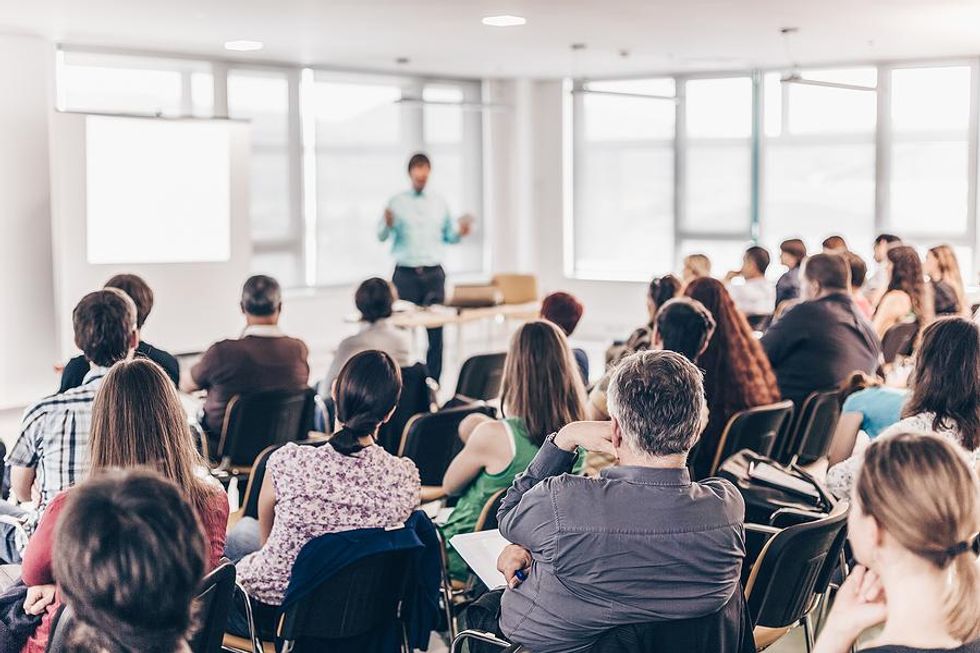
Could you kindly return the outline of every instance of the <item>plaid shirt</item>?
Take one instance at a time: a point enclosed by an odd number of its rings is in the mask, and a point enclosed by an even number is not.
[[[45,507],[57,493],[74,485],[86,476],[89,466],[89,452],[88,447],[93,401],[108,368],[94,367],[87,373],[81,386],[40,400],[25,411],[19,437],[6,459],[7,465],[36,469],[35,487],[39,490],[40,499],[36,509],[36,515],[42,514]]]

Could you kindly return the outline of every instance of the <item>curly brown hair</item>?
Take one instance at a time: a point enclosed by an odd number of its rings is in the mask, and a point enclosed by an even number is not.
[[[705,388],[709,410],[709,420],[700,442],[694,461],[695,472],[700,477],[706,474],[714,457],[720,436],[728,420],[738,411],[779,401],[780,395],[775,375],[766,355],[743,314],[737,309],[730,295],[721,282],[712,278],[700,278],[691,282],[685,290],[685,295],[702,303],[714,317],[716,324],[715,332],[698,363],[705,373]]]
[[[901,291],[906,293],[911,300],[913,312],[920,325],[928,324],[934,317],[934,308],[931,295],[925,282],[922,264],[918,254],[914,248],[905,245],[894,247],[889,250],[887,256],[891,263],[892,269],[887,291]]]

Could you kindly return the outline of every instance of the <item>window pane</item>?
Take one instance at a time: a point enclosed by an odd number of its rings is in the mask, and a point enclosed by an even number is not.
[[[770,247],[788,237],[802,237],[810,248],[818,252],[821,240],[832,233],[840,233],[857,250],[862,243],[870,243],[874,236],[875,170],[875,152],[872,144],[788,145],[769,144],[767,152],[764,214],[762,224],[764,238]]]
[[[157,114],[165,116],[181,116],[181,101],[182,87],[181,72],[172,70],[148,70],[65,64],[59,82],[67,110],[115,113],[148,114]]]
[[[970,68],[965,66],[943,67],[900,69],[892,71],[891,88],[891,108],[892,128],[897,132],[932,130],[937,131],[966,131],[968,126],[970,99]]]
[[[251,124],[251,145],[282,145],[288,143],[289,90],[287,76],[283,73],[268,73],[256,71],[231,71],[228,77],[228,96],[229,114],[231,118],[250,120]]]
[[[892,148],[890,191],[890,227],[899,233],[954,234],[964,233],[967,227],[968,168],[967,159],[967,141],[951,142],[931,142],[895,143]]]
[[[647,139],[673,139],[676,105],[673,101],[638,97],[591,94],[586,93],[583,98],[584,124],[584,138],[589,141],[633,141]],[[630,80],[617,82],[589,83],[588,89],[621,93],[660,94],[674,96],[673,79],[667,84],[662,80]]]
[[[686,122],[688,138],[747,138],[751,137],[752,121],[752,81],[746,77],[734,78],[695,80],[686,82]]]
[[[782,126],[784,133],[801,134],[852,133],[873,132],[876,122],[876,92],[834,88],[793,83],[788,85],[788,124]],[[875,68],[854,68],[852,69],[810,70],[800,73],[804,79],[875,87],[877,75]],[[772,77],[767,77],[767,92],[781,92],[782,81],[773,83]]]
[[[743,145],[702,145],[691,143],[687,151],[687,175],[685,227],[688,231],[720,233],[748,233],[750,226],[751,170],[751,154],[748,141]]]
[[[341,145],[400,144],[401,135],[400,106],[395,102],[401,98],[401,88],[393,85],[375,85],[319,81],[315,84],[316,128],[318,141],[331,146]]]
[[[457,144],[461,142],[463,135],[463,111],[461,107],[457,106],[433,104],[425,104],[424,109],[424,129],[425,139],[428,144]],[[464,99],[462,90],[456,87],[436,86],[425,86],[423,97],[426,102],[432,102],[461,103]]]

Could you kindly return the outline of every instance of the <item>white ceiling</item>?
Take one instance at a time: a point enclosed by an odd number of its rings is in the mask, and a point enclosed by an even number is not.
[[[922,58],[980,54],[980,0],[153,0],[0,0],[0,29],[34,32],[62,42],[225,56],[224,40],[252,39],[265,41],[265,51],[234,57],[460,76],[513,77],[601,76],[666,71],[714,70],[785,66],[788,61],[778,28],[797,25],[801,30],[791,41],[793,57],[803,64]],[[527,26],[495,29],[481,25],[481,16],[506,13],[527,16]],[[573,54],[569,46],[576,42],[588,44],[586,50]],[[395,65],[397,57],[410,57],[408,65]]]

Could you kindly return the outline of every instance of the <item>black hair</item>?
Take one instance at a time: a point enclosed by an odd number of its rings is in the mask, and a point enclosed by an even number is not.
[[[84,296],[73,310],[73,326],[75,343],[84,354],[87,360],[98,366],[107,367],[123,359],[128,355],[131,343],[130,338],[136,325],[137,315],[135,303],[121,290],[112,288],[92,292]]]
[[[368,350],[357,354],[348,360],[337,376],[334,391],[339,429],[332,436],[329,442],[335,450],[344,455],[350,455],[366,448],[358,442],[362,437],[372,434],[386,421],[389,414],[397,404],[402,390],[401,370],[387,353],[376,350]]]
[[[277,280],[272,277],[264,275],[256,275],[249,278],[245,283],[242,290],[241,305],[242,310],[247,314],[259,317],[271,316],[281,308],[281,287]]]
[[[752,246],[746,250],[745,255],[752,261],[759,271],[760,273],[765,274],[770,264],[770,254],[764,247],[758,246]]]
[[[845,251],[840,254],[846,261],[850,269],[851,278],[850,285],[855,288],[863,286],[867,273],[867,266],[863,259],[858,255],[850,251]]]
[[[657,277],[651,280],[648,289],[648,296],[655,306],[659,307],[675,297],[680,293],[682,286],[682,282],[670,273],[661,277]]]
[[[808,258],[803,273],[805,279],[817,282],[823,290],[850,291],[850,270],[849,265],[845,258],[837,254],[831,254],[819,253]]]
[[[714,333],[716,325],[715,319],[707,308],[699,301],[686,297],[679,297],[667,301],[659,310],[656,317],[656,328],[665,349],[679,353],[695,363]]]
[[[874,242],[874,245],[878,245],[879,243],[884,242],[889,244],[899,242],[901,242],[901,238],[896,235],[887,233],[882,233],[877,236]]]
[[[110,651],[114,653],[174,653],[193,626],[192,603],[205,570],[206,552],[203,530],[195,512],[176,485],[150,470],[111,471],[84,482],[71,491],[56,529],[53,560],[53,575],[65,600],[74,612],[68,650],[85,652]]]
[[[431,167],[431,162],[427,155],[423,153],[417,153],[412,155],[409,160],[407,168],[410,173],[414,167],[421,166]]]
[[[392,316],[392,306],[395,299],[395,294],[391,285],[387,280],[376,277],[364,280],[355,292],[355,304],[364,321],[371,323]]]

